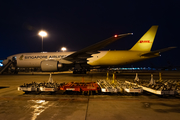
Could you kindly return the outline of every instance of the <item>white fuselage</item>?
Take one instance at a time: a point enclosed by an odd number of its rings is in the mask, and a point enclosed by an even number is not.
[[[86,62],[90,65],[95,66],[112,66],[128,64],[134,62],[141,61],[139,60],[149,59],[146,57],[147,58],[140,57],[141,54],[145,52],[126,50],[118,50],[116,51],[100,51],[100,53],[94,54],[91,55],[94,57],[88,58],[87,57],[88,62]],[[44,52],[40,53],[22,53],[13,55],[8,57],[6,61],[5,59],[2,64],[6,64],[8,60],[11,60],[13,56],[14,57],[15,57],[17,61],[17,67],[41,67],[41,62],[45,60],[55,60],[60,62],[58,63],[67,64],[71,64],[72,62],[63,59],[63,58],[75,52]]]

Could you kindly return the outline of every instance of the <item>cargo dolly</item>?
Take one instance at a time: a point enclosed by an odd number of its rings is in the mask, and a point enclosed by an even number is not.
[[[37,92],[35,93],[46,92],[54,92],[58,91],[59,86],[63,84],[64,83],[59,84],[55,82],[53,82],[53,80],[51,76],[51,73],[48,81],[49,82],[44,82],[36,83],[38,82],[27,83],[23,83],[25,84],[18,87],[18,91],[22,91],[26,93],[30,93]]]
[[[100,89],[99,85],[95,82],[68,82],[70,83],[66,83],[60,86],[59,85],[59,90],[66,92],[70,91],[79,92],[79,93],[82,92],[82,94],[87,94],[88,96],[91,92],[92,95],[92,92],[98,93],[100,90]]]
[[[151,78],[150,82],[146,81],[137,81],[133,82],[125,81],[127,83],[137,85],[143,89],[144,90],[151,93],[158,95],[180,95],[180,82],[173,80],[154,80],[153,78],[153,74],[151,74]]]
[[[101,92],[106,92],[117,93],[118,92],[117,87],[112,85],[109,80],[97,80],[98,85],[101,87]]]
[[[125,92],[130,93],[142,93],[143,91],[142,87],[138,86],[137,84],[133,84],[125,82],[122,87],[123,88]]]
[[[141,93],[143,92],[142,88],[137,86],[138,85],[134,85],[130,83],[126,83],[122,81],[118,80],[98,80],[97,82],[98,84],[101,88],[101,92],[117,93],[119,92],[121,93],[125,92],[130,93]]]

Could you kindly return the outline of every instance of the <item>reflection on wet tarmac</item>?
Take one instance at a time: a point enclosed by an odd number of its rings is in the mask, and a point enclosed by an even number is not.
[[[27,101],[30,102],[34,103],[34,105],[30,107],[35,110],[31,113],[33,113],[33,116],[31,120],[35,120],[41,113],[51,106],[52,106],[52,104],[48,105],[49,101],[41,100],[31,100]]]

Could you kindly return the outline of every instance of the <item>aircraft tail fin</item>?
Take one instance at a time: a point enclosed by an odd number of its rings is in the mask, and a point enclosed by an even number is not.
[[[151,27],[139,40],[130,50],[137,51],[150,51],[153,44],[154,40],[158,27],[159,26],[155,25]]]

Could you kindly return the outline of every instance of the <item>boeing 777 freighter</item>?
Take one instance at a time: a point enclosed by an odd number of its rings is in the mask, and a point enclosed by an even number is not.
[[[131,33],[116,35],[107,39],[90,46],[75,52],[52,52],[30,53],[23,53],[17,54],[7,57],[8,58],[3,61],[4,66],[6,66],[9,64],[13,64],[14,67],[19,68],[28,68],[26,67],[33,68],[41,68],[42,71],[54,72],[55,71],[64,71],[73,68],[74,73],[85,73],[87,69],[89,69],[95,67],[104,67],[119,66],[127,64],[144,60],[160,56],[160,53],[171,49],[175,47],[170,47],[154,51],[151,51],[151,50],[158,27],[158,26],[154,25],[144,34],[130,50],[126,50],[104,51],[98,51],[113,42],[119,39],[129,35],[133,35]]]

